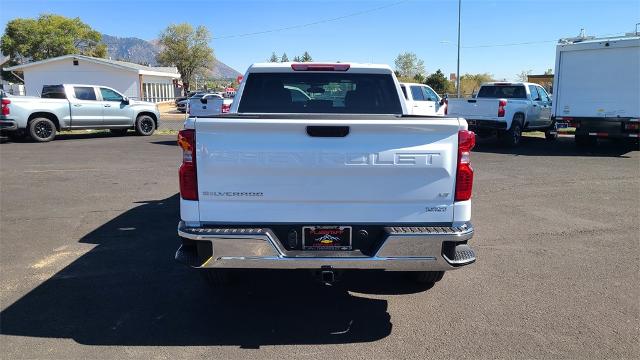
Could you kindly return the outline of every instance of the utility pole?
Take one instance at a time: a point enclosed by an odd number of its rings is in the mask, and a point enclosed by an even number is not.
[[[458,0],[458,30],[457,51],[457,68],[456,79],[457,97],[459,98],[461,97],[460,80],[460,47],[461,19],[461,0]]]

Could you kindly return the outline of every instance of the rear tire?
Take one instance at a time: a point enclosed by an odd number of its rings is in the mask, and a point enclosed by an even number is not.
[[[140,115],[136,120],[135,129],[137,134],[141,136],[149,136],[153,134],[156,128],[156,124],[154,120],[151,116],[147,115]]]
[[[499,132],[499,136],[502,142],[506,146],[511,147],[515,147],[519,145],[521,140],[522,134],[522,124],[524,121],[524,116],[521,114],[516,114],[513,119],[511,127],[508,131]]]
[[[32,139],[37,142],[47,142],[51,141],[55,138],[56,134],[56,129],[55,125],[51,119],[41,117],[39,118],[35,118],[30,121],[28,126],[29,134]]]
[[[421,284],[434,284],[442,279],[444,275],[444,271],[422,271],[418,272],[410,272],[408,273],[411,279],[415,282]]]
[[[123,136],[127,134],[128,130],[129,129],[110,129],[110,133],[115,136]]]
[[[597,138],[593,136],[585,135],[575,135],[575,142],[578,147],[589,147],[596,146],[597,144]]]

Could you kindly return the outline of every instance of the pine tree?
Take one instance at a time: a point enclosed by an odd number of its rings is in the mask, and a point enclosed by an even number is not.
[[[272,62],[279,62],[279,60],[276,54],[274,53],[276,52],[273,52],[269,60],[267,61]]]
[[[279,61],[284,62],[289,62],[288,55],[287,57],[286,53],[283,53],[281,57],[281,60]]]

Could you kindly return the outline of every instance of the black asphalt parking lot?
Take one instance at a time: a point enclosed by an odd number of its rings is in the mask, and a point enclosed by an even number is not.
[[[306,272],[273,272],[242,276],[243,281],[225,292],[210,289],[198,274],[174,262],[178,215],[177,168],[181,155],[174,144],[175,136],[113,137],[102,135],[64,135],[50,143],[0,143],[0,345],[2,358],[79,358],[104,359],[127,358],[273,358],[422,358],[638,358],[640,354],[640,226],[640,152],[609,142],[590,150],[577,150],[569,137],[551,144],[540,138],[525,138],[521,147],[513,150],[498,147],[490,140],[481,142],[472,157],[476,175],[473,210],[476,235],[472,242],[479,257],[476,264],[446,274],[443,280],[430,289],[417,287],[400,277],[381,273],[349,274],[332,288],[313,282]]]

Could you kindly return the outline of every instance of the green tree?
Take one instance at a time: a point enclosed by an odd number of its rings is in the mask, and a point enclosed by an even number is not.
[[[302,62],[301,58],[299,56],[295,56],[293,59],[293,62]]]
[[[286,53],[283,53],[280,60],[282,62],[289,62],[288,55],[287,57]]]
[[[528,76],[532,74],[532,70],[524,70],[517,74],[516,76],[518,81],[527,82],[528,80]]]
[[[273,63],[278,62],[279,62],[279,60],[276,54],[274,53],[276,52],[272,52],[272,54],[268,61]]]
[[[59,56],[71,54],[79,54],[97,57],[107,57],[107,46],[101,43],[102,35],[78,18],[68,18],[63,16],[51,14],[42,14],[37,19],[27,18],[18,18],[8,22],[1,40],[1,50],[4,55],[10,56],[12,64],[19,64],[31,61],[37,61]]]
[[[493,75],[488,73],[483,73],[481,74],[465,74],[460,77],[460,82],[461,94],[464,96],[468,96],[476,92],[482,83],[489,82],[493,80]]]
[[[548,69],[544,72],[544,75],[553,75],[553,69],[550,68]]]
[[[425,76],[422,74],[416,74],[415,76],[414,74],[413,80],[418,83],[423,83],[425,80]]]
[[[426,79],[424,83],[432,88],[436,92],[439,94],[444,94],[450,90],[450,86],[449,81],[445,76],[439,68],[435,73],[430,74]]]
[[[415,53],[407,52],[398,55],[395,60],[395,65],[396,71],[400,74],[400,78],[405,79],[414,79],[416,75],[420,75],[424,76],[425,72],[425,69],[423,60],[419,59]]]
[[[302,61],[300,62],[312,62],[313,60],[310,54],[306,51],[305,51],[300,60]]]
[[[159,43],[162,49],[157,56],[157,61],[164,66],[176,66],[181,76],[185,91],[189,90],[189,84],[196,74],[202,73],[213,64],[214,58],[213,50],[208,45],[211,39],[210,33],[205,26],[199,26],[195,29],[188,23],[170,24],[160,35]]]

